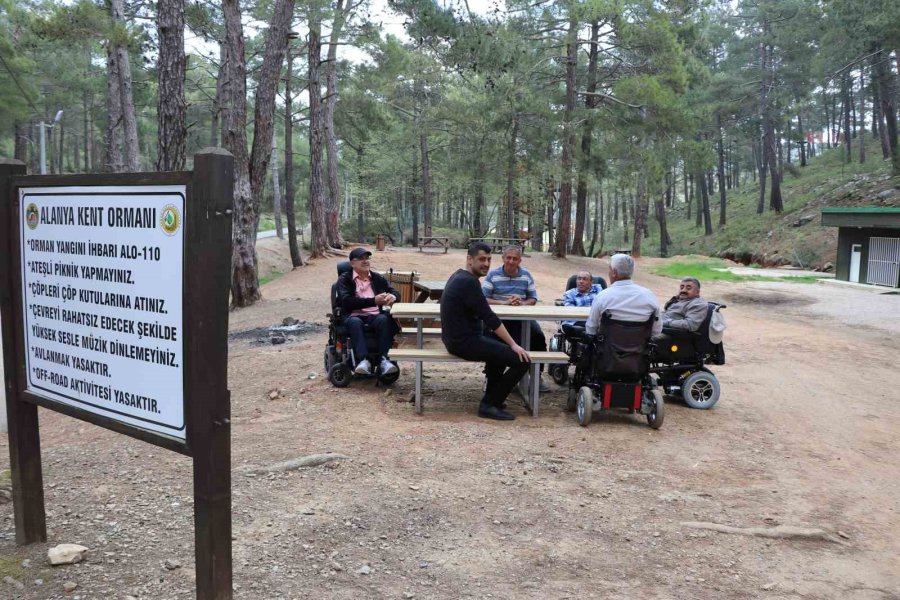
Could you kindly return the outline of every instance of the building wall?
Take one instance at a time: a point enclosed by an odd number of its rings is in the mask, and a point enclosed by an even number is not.
[[[839,227],[837,255],[835,266],[835,277],[840,280],[849,281],[849,276],[851,245],[856,244],[862,244],[862,249],[859,282],[865,284],[867,277],[869,242],[869,237],[900,237],[900,229]]]

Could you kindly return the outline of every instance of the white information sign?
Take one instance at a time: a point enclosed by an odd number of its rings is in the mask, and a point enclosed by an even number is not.
[[[183,221],[186,189],[184,185],[157,186],[113,186],[44,187],[20,188],[22,277],[25,333],[26,389],[38,396],[160,434],[185,441],[183,346]]]

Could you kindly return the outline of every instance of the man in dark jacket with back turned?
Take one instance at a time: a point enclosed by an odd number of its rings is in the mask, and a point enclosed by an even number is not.
[[[505,399],[516,384],[528,370],[530,358],[526,350],[516,343],[488,304],[478,280],[489,272],[491,260],[491,247],[483,243],[474,243],[469,248],[465,269],[459,269],[448,280],[443,291],[440,304],[442,340],[450,353],[466,360],[486,363],[487,387],[477,412],[480,417],[498,420],[514,420],[514,416],[503,409]],[[500,339],[482,336],[479,320]]]
[[[352,271],[342,274],[338,281],[338,295],[343,313],[346,317],[345,324],[350,333],[356,364],[355,373],[369,375],[372,371],[372,362],[375,356],[370,357],[365,338],[364,325],[368,325],[375,331],[377,339],[377,351],[380,356],[379,368],[382,375],[397,372],[397,367],[387,359],[395,335],[400,330],[395,321],[382,309],[400,300],[401,295],[383,276],[370,270],[370,262],[371,252],[363,248],[355,248],[349,255]]]

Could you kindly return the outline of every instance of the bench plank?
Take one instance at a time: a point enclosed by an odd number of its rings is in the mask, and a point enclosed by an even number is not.
[[[427,327],[422,330],[423,335],[430,336],[441,336],[441,328],[427,328]],[[401,329],[401,334],[406,335],[416,335],[418,330],[414,327],[405,327]]]

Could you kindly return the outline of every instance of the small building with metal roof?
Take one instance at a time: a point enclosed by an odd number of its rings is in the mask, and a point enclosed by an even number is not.
[[[894,287],[900,287],[900,207],[861,207],[857,208],[822,208],[822,226],[838,227],[838,246],[835,267],[835,276],[838,280]]]

